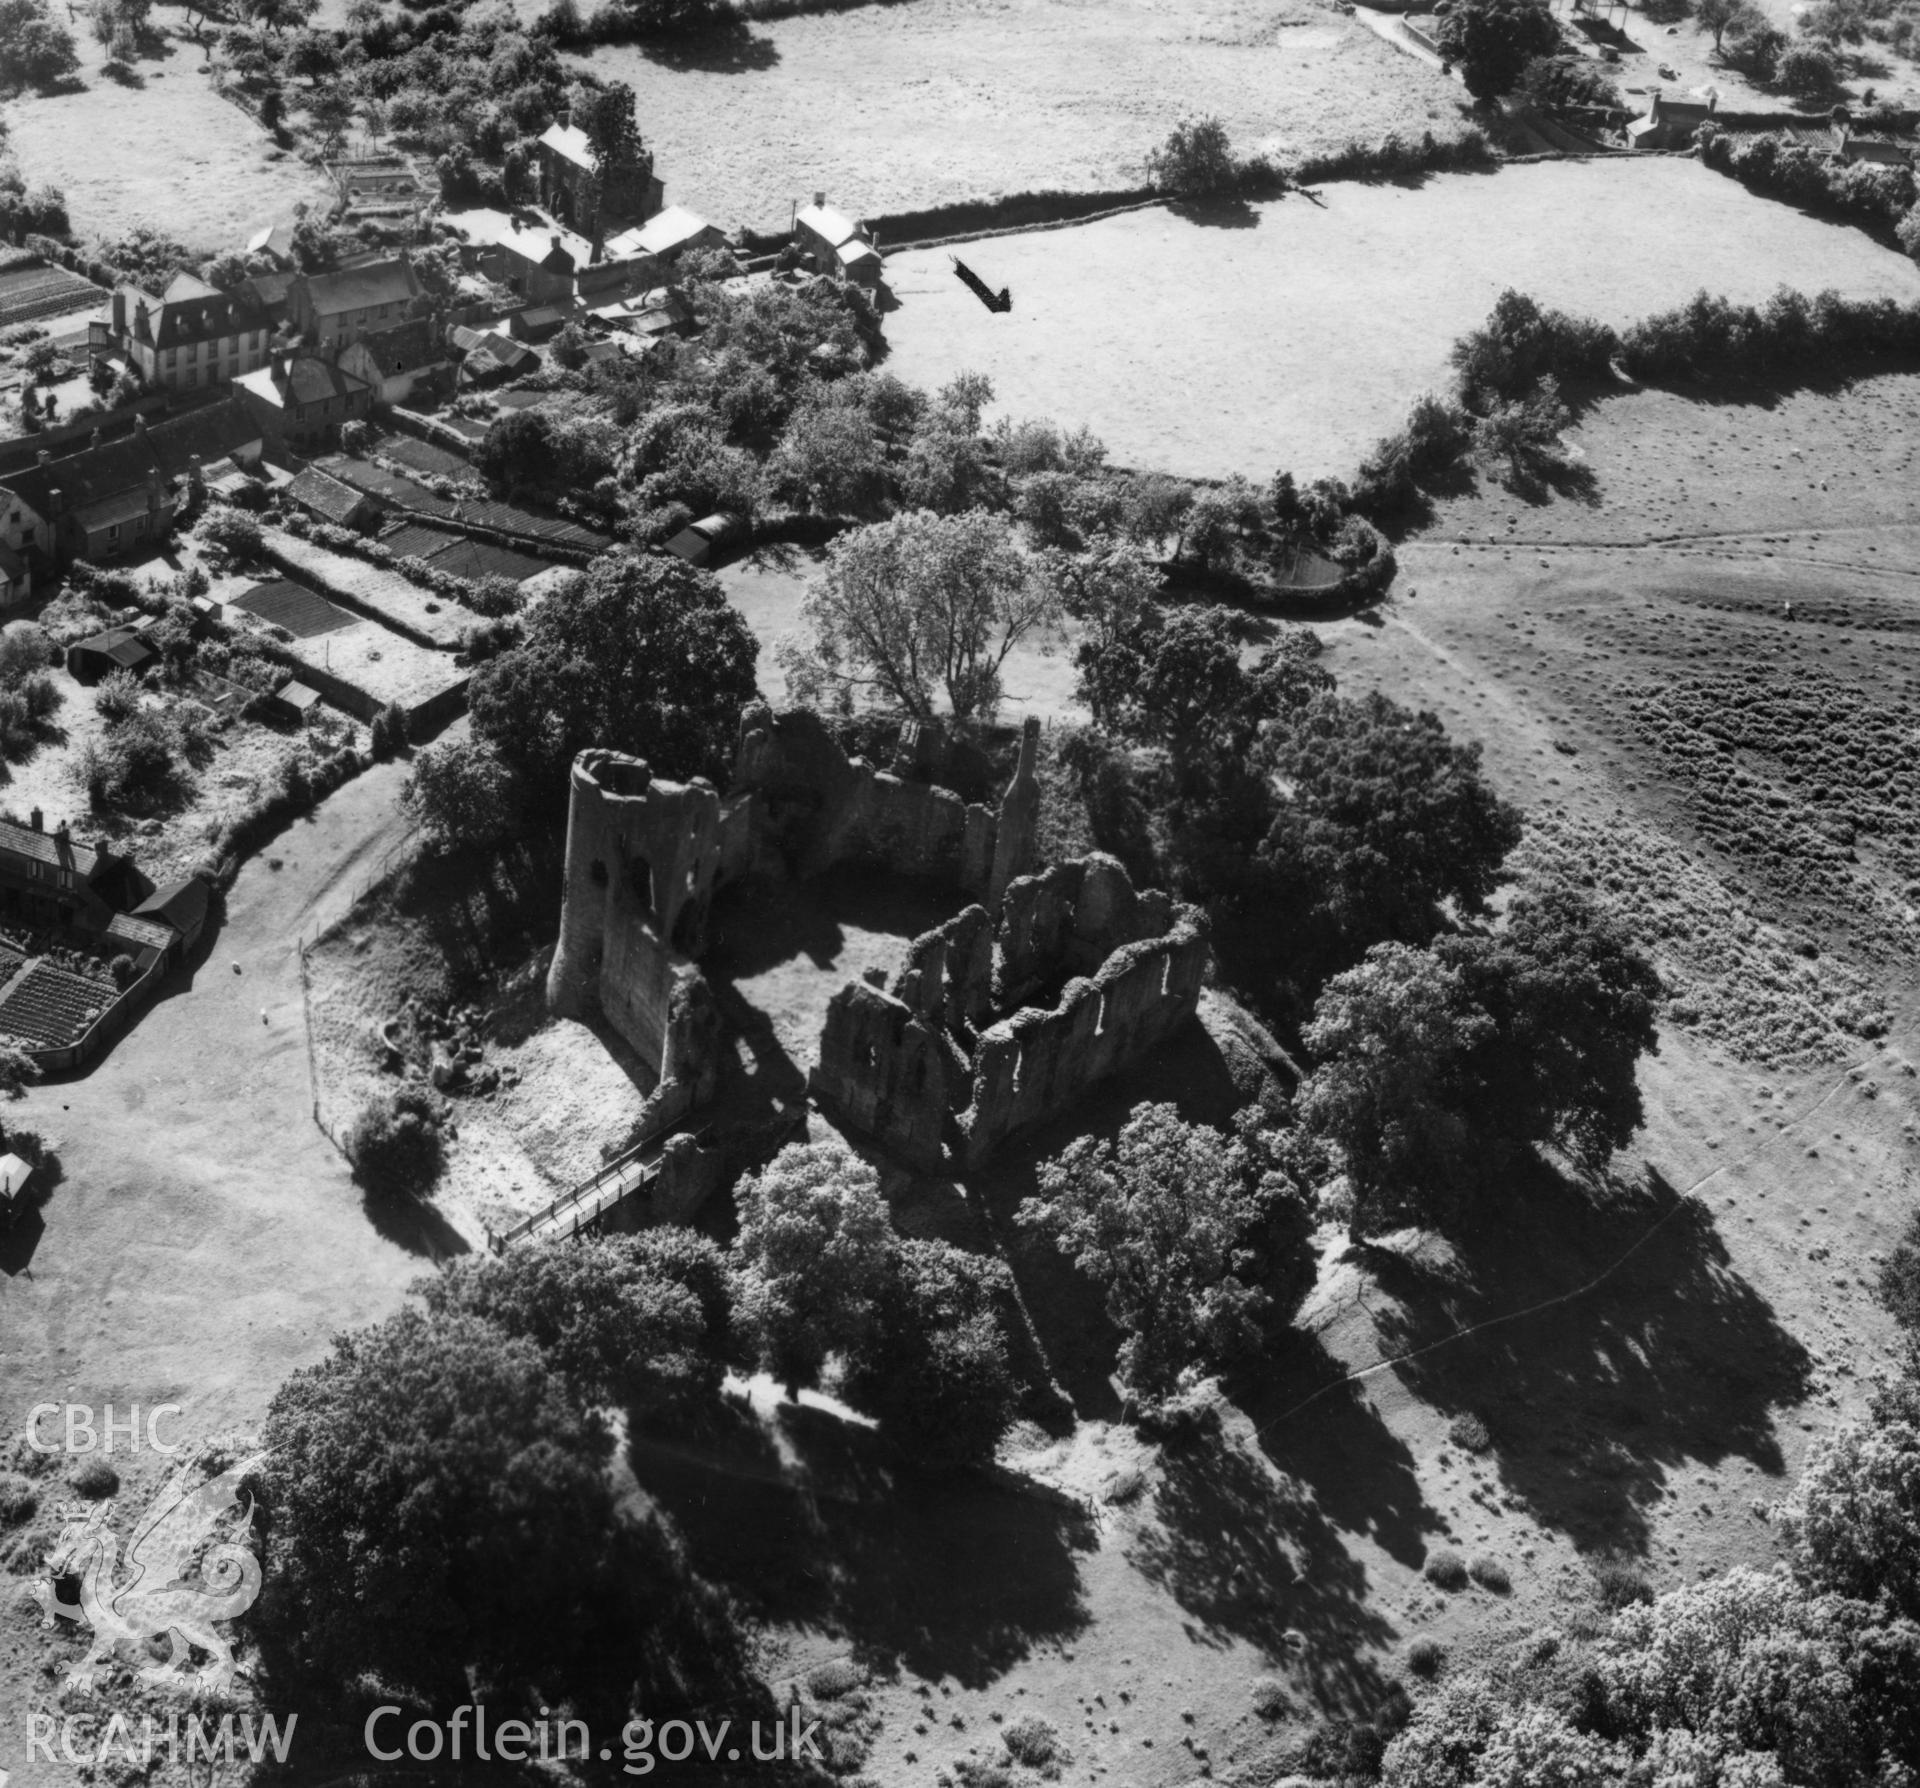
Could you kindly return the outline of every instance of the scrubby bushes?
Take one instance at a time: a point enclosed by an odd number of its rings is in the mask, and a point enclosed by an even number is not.
[[[71,76],[80,67],[71,32],[54,20],[43,0],[0,0],[0,93],[17,91],[23,86],[48,87]]]
[[[372,1194],[389,1200],[420,1196],[431,1190],[444,1168],[441,1108],[431,1091],[414,1083],[367,1100],[349,1129],[342,1145],[358,1180]]]
[[[1751,190],[1881,232],[1896,231],[1912,211],[1919,192],[1912,169],[1865,162],[1839,163],[1823,152],[1783,135],[1769,134],[1751,138],[1735,138],[1708,122],[1697,132],[1701,158],[1706,165],[1732,177]]]
[[[136,707],[108,725],[100,737],[87,743],[81,754],[77,772],[94,806],[102,811],[149,812],[178,803],[188,791],[190,768],[209,754],[213,745],[206,720],[185,707],[165,713]]]

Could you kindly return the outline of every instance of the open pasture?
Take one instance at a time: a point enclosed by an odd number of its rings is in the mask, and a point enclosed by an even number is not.
[[[1449,137],[1461,128],[1463,92],[1333,9],[1298,0],[914,0],[736,28],[667,51],[607,45],[577,59],[601,76],[633,85],[641,128],[656,149],[669,200],[688,205],[721,226],[785,227],[791,202],[822,188],[852,213],[876,214],[1041,189],[1106,190],[1141,182],[1145,156],[1183,116],[1219,115],[1238,150],[1291,159],[1398,132]]]
[[[945,248],[890,257],[886,271],[901,308],[886,319],[892,370],[912,383],[935,387],[963,368],[990,376],[1001,411],[1093,426],[1119,463],[1196,475],[1349,474],[1372,441],[1399,424],[1411,396],[1444,380],[1451,342],[1484,320],[1500,290],[1514,286],[1552,305],[1619,325],[1683,302],[1701,288],[1750,301],[1779,287],[1920,299],[1920,268],[1858,233],[1759,198],[1687,160],[1550,164],[1435,177],[1419,185],[1329,183],[1318,205],[1298,196],[1203,218],[1157,208],[1075,228],[994,238],[954,250],[994,288],[1012,290],[1011,314],[990,314],[955,277]]]
[[[82,90],[13,99],[6,111],[11,151],[30,184],[48,182],[64,190],[74,230],[82,237],[115,237],[143,225],[210,253],[237,246],[258,227],[289,215],[297,201],[324,208],[332,194],[323,176],[291,155],[272,160],[272,141],[251,116],[216,92],[200,49],[184,36],[166,36],[160,54],[142,54],[127,85],[102,73],[105,52],[82,24],[74,36],[81,63]]]

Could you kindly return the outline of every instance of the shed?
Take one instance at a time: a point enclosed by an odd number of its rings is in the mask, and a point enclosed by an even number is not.
[[[745,543],[750,536],[750,527],[743,517],[728,513],[716,513],[691,524],[667,542],[664,549],[698,567],[706,567],[720,552]]]
[[[142,634],[132,627],[118,626],[69,645],[67,652],[67,668],[75,680],[83,684],[93,683],[117,669],[139,674],[155,661],[158,655]]]
[[[381,513],[381,505],[374,497],[313,466],[307,466],[286,487],[286,495],[320,519],[338,526],[355,529],[363,528]]]
[[[290,680],[271,695],[265,698],[262,705],[264,713],[270,718],[302,724],[320,705],[321,697],[315,689],[297,680]]]
[[[9,1152],[0,1156],[0,1229],[8,1226],[30,1207],[29,1190],[35,1168],[16,1154]]]
[[[507,320],[508,330],[515,339],[528,342],[543,343],[559,333],[565,322],[563,312],[552,306],[535,306],[512,314]]]
[[[182,951],[190,950],[198,940],[205,926],[210,904],[209,885],[204,879],[196,876],[179,881],[157,891],[134,909],[133,917],[155,921],[170,927],[177,934]]]

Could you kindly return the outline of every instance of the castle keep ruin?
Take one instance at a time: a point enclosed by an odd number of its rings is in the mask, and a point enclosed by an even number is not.
[[[1158,890],[1139,894],[1119,861],[1099,853],[1009,883],[996,921],[978,904],[914,941],[889,988],[851,983],[830,1004],[811,1088],[835,1112],[904,1159],[930,1169],[980,1166],[1011,1133],[1062,1109],[1082,1092],[1172,1034],[1196,1009],[1209,955],[1197,914]]]
[[[888,987],[852,982],[830,1001],[810,1088],[838,1116],[905,1160],[929,1169],[979,1166],[1010,1133],[1050,1114],[1172,1033],[1194,1013],[1208,958],[1197,914],[1158,891],[1138,892],[1117,860],[1098,854],[1032,875],[1039,804],[1036,720],[1026,722],[1017,769],[997,808],[967,800],[936,778],[955,775],[966,748],[933,727],[907,727],[887,770],[847,754],[818,716],[752,704],[743,716],[732,781],[725,797],[702,777],[683,784],[655,778],[645,761],[607,749],[582,752],[572,768],[561,929],[546,984],[552,1012],[606,1021],[661,1078],[641,1117],[641,1133],[656,1136],[716,1097],[732,1040],[700,963],[715,891],[745,877],[808,878],[845,863],[941,882],[977,902],[914,941]]]

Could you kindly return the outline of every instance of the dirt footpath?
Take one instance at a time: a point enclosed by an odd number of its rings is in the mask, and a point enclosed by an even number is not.
[[[229,896],[226,922],[199,964],[174,975],[156,1006],[82,1079],[37,1088],[4,1118],[40,1130],[59,1153],[64,1177],[33,1228],[0,1241],[0,1433],[17,1434],[27,1409],[38,1401],[181,1403],[183,1439],[257,1424],[274,1389],[292,1368],[318,1358],[333,1334],[385,1315],[425,1263],[375,1232],[339,1155],[313,1123],[296,938],[335,918],[405,825],[397,803],[405,766],[383,765],[347,785],[245,867]]]

